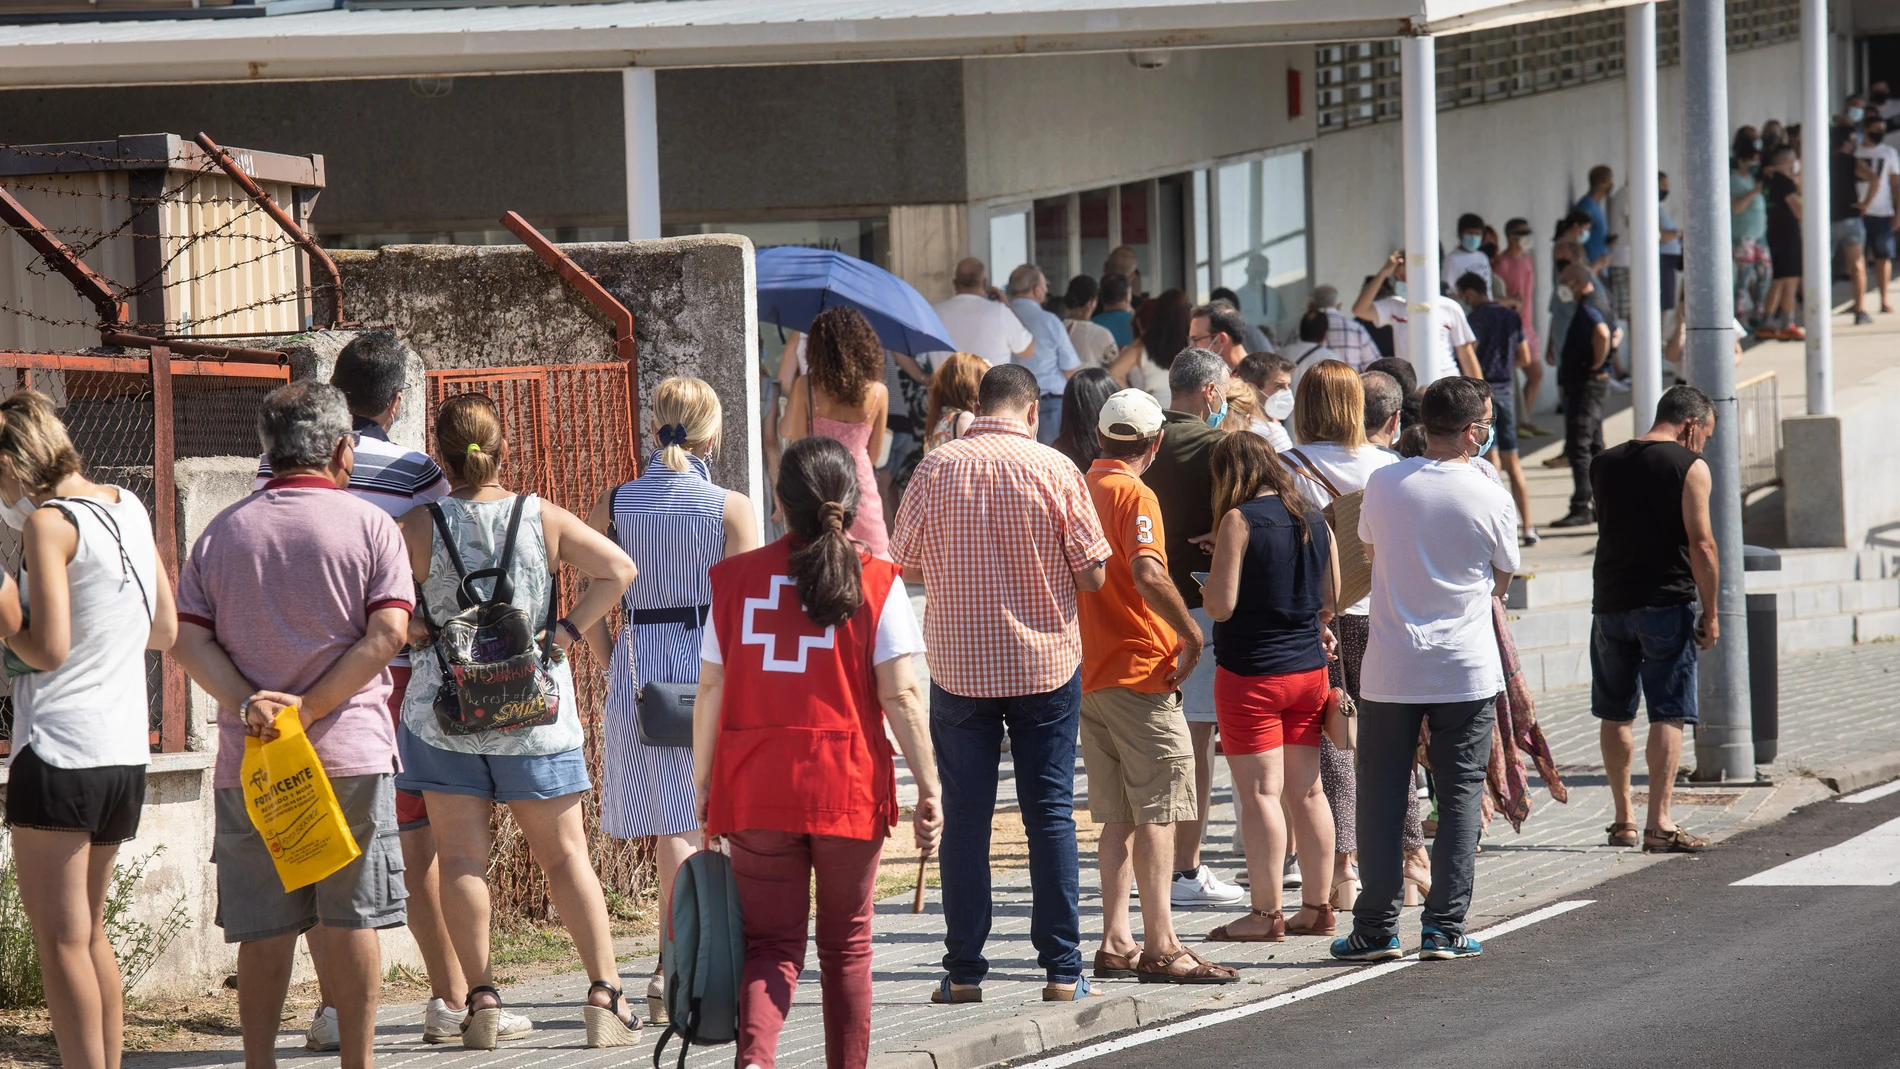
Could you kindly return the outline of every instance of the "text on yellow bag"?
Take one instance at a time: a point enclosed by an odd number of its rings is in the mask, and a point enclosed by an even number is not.
[[[354,861],[361,853],[345,819],[330,782],[302,724],[297,707],[283,709],[275,720],[276,738],[266,741],[248,736],[241,771],[246,808],[253,823],[266,843],[286,892],[318,882]]]

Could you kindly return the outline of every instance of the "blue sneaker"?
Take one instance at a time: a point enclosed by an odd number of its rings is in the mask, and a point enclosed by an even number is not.
[[[1349,936],[1334,940],[1331,946],[1331,953],[1334,959],[1357,962],[1372,962],[1398,959],[1404,954],[1397,936],[1387,936],[1382,939],[1365,935],[1355,929]]]
[[[1421,947],[1419,953],[1420,960],[1449,960],[1481,956],[1483,949],[1480,942],[1465,935],[1452,937],[1435,928],[1427,926],[1422,929]]]

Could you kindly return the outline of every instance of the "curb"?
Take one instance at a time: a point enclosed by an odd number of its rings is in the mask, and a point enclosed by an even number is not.
[[[1817,773],[1815,778],[1837,794],[1844,794],[1891,780],[1900,778],[1900,750],[1863,758],[1843,764],[1837,769]]]
[[[1251,988],[1239,997],[1218,997],[1174,988],[1089,999],[1086,1003],[1054,1005],[920,1040],[909,1047],[870,1054],[868,1069],[978,1069],[1052,1052],[1208,1009],[1233,1006],[1282,993],[1282,989],[1262,990]],[[1835,769],[1815,773],[1810,787],[1794,777],[1776,786],[1760,802],[1755,812],[1719,839],[1779,821],[1795,809],[1900,777],[1900,750],[1851,761]],[[1596,885],[1668,859],[1668,855],[1631,856],[1628,866],[1582,885],[1553,888],[1526,896],[1498,919],[1540,907]]]

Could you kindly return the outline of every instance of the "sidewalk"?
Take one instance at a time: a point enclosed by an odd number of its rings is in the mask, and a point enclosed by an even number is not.
[[[1175,1015],[1264,998],[1346,969],[1327,960],[1325,938],[1295,938],[1281,944],[1195,944],[1212,959],[1242,967],[1243,983],[1222,988],[1177,988],[1128,982],[1100,984],[1106,996],[1078,1006],[1037,1002],[1042,981],[1029,943],[1026,874],[1014,871],[997,879],[995,931],[988,949],[994,967],[981,1004],[947,1008],[929,1004],[928,993],[940,975],[942,917],[934,897],[923,916],[911,915],[908,893],[878,905],[872,1063],[885,1069],[968,1069],[1068,1045]],[[1772,788],[1678,791],[1677,818],[1692,831],[1721,838],[1829,794],[1815,776],[1859,763],[1861,779],[1900,777],[1900,708],[1891,697],[1900,669],[1900,644],[1884,643],[1783,658],[1780,756]],[[1542,695],[1539,715],[1570,790],[1569,805],[1557,805],[1539,788],[1521,835],[1498,819],[1484,841],[1472,914],[1473,928],[1585,890],[1643,865],[1670,861],[1603,845],[1611,808],[1585,688]],[[503,1069],[636,1065],[652,1059],[651,1040],[636,1049],[583,1050],[578,1006],[585,994],[586,979],[576,972],[507,989],[509,1004],[537,1021],[534,1036],[489,1054],[420,1044],[420,1005],[386,1007],[379,1023],[378,1065]],[[784,1069],[824,1065],[814,954],[779,1050]],[[176,1069],[242,1064],[238,1050],[127,1054],[126,1069]],[[1231,847],[1233,812],[1222,775],[1208,837],[1208,863],[1225,874],[1241,864]],[[1084,959],[1091,957],[1101,928],[1091,855],[1082,858]],[[279,1055],[287,1064],[323,1069],[337,1064],[336,1056],[305,1053],[299,1021],[281,1039]],[[1194,940],[1239,910],[1211,909],[1176,913],[1183,936]],[[707,1067],[731,1064],[733,1047],[697,1049],[688,1063]],[[652,959],[625,962],[629,993],[641,993]],[[1415,911],[1407,911],[1407,939],[1415,939]]]

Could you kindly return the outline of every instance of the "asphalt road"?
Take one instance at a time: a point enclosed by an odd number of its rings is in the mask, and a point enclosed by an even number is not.
[[[1422,963],[1304,1001],[1079,1062],[1088,1069],[1224,1069],[1228,1067],[1558,1067],[1575,1069],[1900,1066],[1900,886],[1731,886],[1734,882],[1854,838],[1900,818],[1900,792],[1863,804],[1817,803],[1771,826],[1732,838],[1702,856],[1671,859],[1578,895],[1594,903],[1495,938],[1480,959]],[[1833,867],[1895,872],[1898,825],[1832,853]]]

